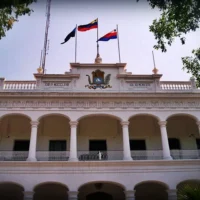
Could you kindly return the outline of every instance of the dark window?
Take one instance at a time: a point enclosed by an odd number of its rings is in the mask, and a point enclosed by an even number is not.
[[[86,200],[95,200],[93,199],[98,200],[113,200],[113,199],[112,195],[102,192],[96,192],[91,194],[90,194],[86,196]]]
[[[200,139],[196,139],[197,150],[198,148],[200,151]]]
[[[180,143],[179,139],[175,138],[170,138],[168,139],[169,143],[170,150],[180,150],[181,148],[180,147]]]
[[[146,145],[145,140],[130,140],[130,147],[131,151],[138,150],[142,150],[140,151],[145,150],[146,150]]]
[[[67,147],[67,143],[66,140],[50,140],[49,143],[49,151],[66,151]]]
[[[28,140],[15,140],[14,143],[14,147],[13,151],[29,151],[29,145],[30,141]]]
[[[90,140],[89,143],[89,150],[92,151],[107,151],[107,149],[106,140]]]

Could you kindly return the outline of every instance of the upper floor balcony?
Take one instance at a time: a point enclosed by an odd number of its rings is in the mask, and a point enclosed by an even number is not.
[[[13,114],[2,116],[0,126],[0,161],[78,161],[115,161],[126,160],[130,161],[153,160],[159,160],[166,159],[170,160],[191,159],[200,159],[200,145],[199,122],[190,116],[182,115],[177,115],[169,117],[166,121],[160,121],[154,116],[141,114],[130,118],[128,121],[120,121],[117,117],[104,115],[91,115],[83,117],[76,121],[71,121],[66,116],[60,115],[48,115],[43,116],[36,121],[31,121],[27,116],[21,115]]]

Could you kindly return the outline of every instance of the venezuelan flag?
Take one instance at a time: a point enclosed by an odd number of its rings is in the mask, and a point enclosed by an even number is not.
[[[117,32],[118,31],[114,30],[110,32],[105,35],[99,39],[98,38],[97,42],[100,41],[109,41],[111,39],[117,39]]]
[[[82,25],[78,26],[78,31],[82,31],[82,32],[97,28],[98,28],[98,19],[94,20],[88,24],[84,25]]]

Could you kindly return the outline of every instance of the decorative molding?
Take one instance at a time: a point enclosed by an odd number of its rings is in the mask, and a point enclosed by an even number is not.
[[[177,200],[177,190],[175,189],[171,189],[173,190],[167,190],[168,195],[168,199],[171,200]]]
[[[28,200],[31,199],[29,200],[33,199],[34,193],[33,191],[26,191],[22,192],[24,193],[24,199],[26,200]]]
[[[32,127],[33,129],[33,127],[36,128],[38,127],[39,123],[38,121],[31,121],[30,123]]]
[[[129,122],[130,121],[122,121],[121,124],[124,128],[125,127],[127,126],[128,128]]]
[[[132,198],[134,199],[136,190],[135,192],[135,190],[126,190],[128,191],[124,191],[124,192],[126,196],[126,198],[129,198],[127,199]]]
[[[127,109],[132,108],[137,109],[141,108],[148,109],[146,108],[163,109],[187,109],[191,108],[196,109],[200,109],[200,100],[189,100],[181,99],[171,100],[165,99],[167,100],[153,99],[138,99],[132,100],[126,99],[128,100],[112,99],[97,99],[90,100],[84,99],[84,100],[80,98],[81,99],[70,99],[66,100],[58,99],[36,99],[38,100],[32,99],[26,99],[28,100],[22,99],[4,100],[0,100],[0,108],[34,108],[113,108],[111,109],[116,108]]]
[[[199,173],[200,160],[167,160],[163,160],[149,161],[142,162],[144,161],[113,161],[106,162],[108,161],[95,161],[73,162],[67,161],[69,162],[63,161],[64,162],[58,161],[50,161],[30,162],[26,161],[0,162],[0,174],[10,173],[15,174],[40,174],[38,173],[45,174],[50,174],[55,173],[59,174],[74,173],[83,174],[83,172],[96,173],[116,173],[116,170],[119,174],[120,172],[139,173],[144,173],[176,172],[181,172],[186,173],[188,172]],[[38,166],[40,169],[38,172]],[[91,167],[93,169],[91,172]],[[81,167],[81,172],[80,170]]]
[[[74,198],[74,200],[78,198],[78,193],[80,192],[76,191],[68,191],[68,197],[69,199]]]
[[[78,121],[70,121],[69,123],[71,127],[77,127],[78,123]]]
[[[167,121],[160,121],[157,123],[161,126],[159,127],[166,127],[167,123]]]
[[[51,91],[51,92],[35,90],[36,91],[17,91],[17,90],[13,92],[11,91],[6,91],[0,92],[0,97],[6,98],[11,97],[16,97],[20,98],[29,97],[29,98],[36,97],[40,98],[42,95],[43,99],[45,97],[49,98],[50,97],[78,97],[78,98],[83,97],[88,97],[88,98],[92,97],[101,98],[99,97],[108,98],[167,98],[165,99],[179,98],[179,99],[186,98],[188,99],[195,98],[199,101],[200,95],[200,89],[196,92],[190,93],[187,91],[186,92],[182,91],[176,91],[176,93],[172,91],[159,91],[158,93],[145,91],[143,92],[138,90],[134,92],[134,91],[129,92],[129,91],[119,93],[119,91],[99,92],[98,93],[88,92],[71,91],[63,92]]]
[[[200,129],[200,121],[196,122],[196,123],[199,127]]]

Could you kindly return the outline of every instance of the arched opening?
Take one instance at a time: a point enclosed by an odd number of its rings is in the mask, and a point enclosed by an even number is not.
[[[42,200],[46,199],[51,200],[68,200],[68,189],[65,185],[58,183],[42,183],[34,188],[34,196],[33,200]]]
[[[79,192],[78,199],[81,200],[94,200],[92,199],[99,200],[125,200],[124,188],[121,186],[117,184],[108,182],[95,182],[93,183],[89,183],[84,185],[79,188]]]
[[[136,192],[135,193],[135,199],[138,200],[168,200],[168,196],[167,191],[168,187],[165,184],[153,181],[146,181],[148,182],[139,183],[139,184],[134,187],[136,188],[134,188]]]
[[[38,133],[37,146],[37,160],[44,161],[50,160],[53,161],[64,161],[68,160],[69,156],[70,135],[70,128],[69,119],[66,117],[62,115],[57,115],[54,114],[50,115],[44,116],[39,119]]]
[[[158,118],[154,117],[155,116],[148,115],[142,114],[144,115],[138,115],[134,116],[129,119],[130,125],[129,123],[129,128],[130,146],[132,158],[135,160],[149,160],[162,159],[162,147],[160,129],[158,122]]]
[[[105,115],[91,115],[80,119],[78,126],[78,156],[79,160],[83,161],[88,160],[120,160],[123,158],[122,145],[122,128],[120,122],[120,120],[114,117]]]
[[[31,127],[30,121],[31,121],[29,117],[24,115],[18,114],[11,114],[5,116],[1,119],[0,130],[0,151],[4,151],[4,152],[1,156],[1,160],[12,161],[23,161],[27,159],[28,155],[30,139]]]
[[[177,188],[177,197],[178,199],[182,199],[182,197],[185,197],[185,199],[193,199],[193,198],[195,199],[199,197],[200,193],[200,180],[186,180],[184,181],[183,181],[178,184],[176,190]]]
[[[21,186],[15,183],[5,182],[7,183],[0,183],[0,199],[3,200],[23,200],[23,196],[24,188]]]
[[[169,141],[169,145],[171,152],[172,157],[175,159],[197,159],[199,156],[197,149],[200,148],[199,143],[200,145],[200,140],[198,127],[194,118],[194,117],[187,115],[172,115],[174,116],[170,116],[167,120],[167,130]]]

